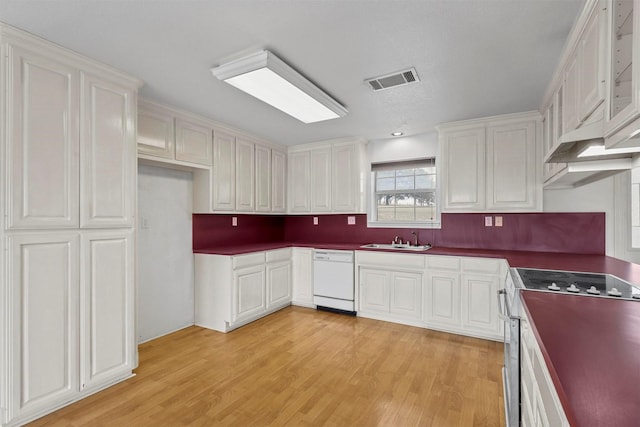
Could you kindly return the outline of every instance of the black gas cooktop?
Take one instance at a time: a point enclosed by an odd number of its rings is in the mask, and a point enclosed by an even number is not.
[[[584,295],[627,299],[640,300],[640,288],[609,274],[586,273],[566,271],[532,269],[516,268],[517,272],[525,289],[553,292]]]

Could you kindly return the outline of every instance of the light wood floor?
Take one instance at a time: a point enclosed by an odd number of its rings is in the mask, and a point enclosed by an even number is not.
[[[306,426],[504,426],[501,374],[502,344],[436,332],[418,328],[295,307],[290,307],[228,334],[224,334],[197,327],[191,327],[144,344],[140,346],[140,366],[135,377],[34,422],[32,426],[265,426],[269,425]]]

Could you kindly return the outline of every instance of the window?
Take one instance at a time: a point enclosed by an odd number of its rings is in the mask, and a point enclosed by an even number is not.
[[[439,224],[439,216],[436,193],[437,189],[435,157],[415,161],[372,164],[372,185],[373,201],[370,222],[383,223],[387,224],[391,223],[395,226],[400,226],[404,223],[412,225],[419,223],[426,225],[430,223],[434,225]]]

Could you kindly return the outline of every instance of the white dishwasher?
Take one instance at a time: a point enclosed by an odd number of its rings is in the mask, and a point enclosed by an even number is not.
[[[354,252],[341,250],[314,250],[313,286],[314,292],[313,303],[320,308],[325,308],[343,311],[355,314],[354,294]]]

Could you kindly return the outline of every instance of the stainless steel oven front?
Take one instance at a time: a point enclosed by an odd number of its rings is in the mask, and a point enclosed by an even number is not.
[[[512,269],[505,282],[505,287],[499,291],[498,295],[499,301],[500,317],[504,323],[504,353],[503,380],[504,402],[506,423],[507,427],[517,427],[520,423],[520,321],[519,314],[520,310],[518,290],[515,283],[520,282],[516,272]]]

